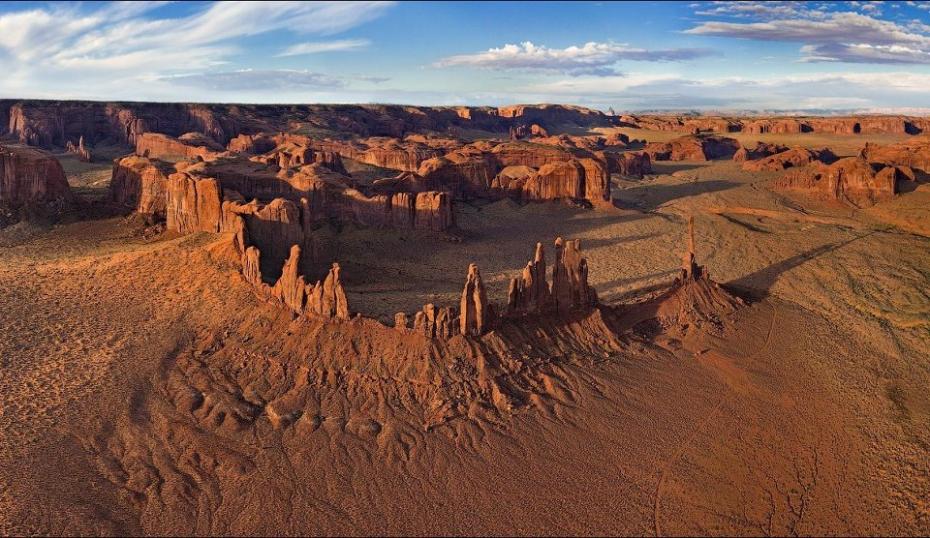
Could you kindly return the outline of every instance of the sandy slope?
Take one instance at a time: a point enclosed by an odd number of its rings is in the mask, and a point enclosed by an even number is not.
[[[535,240],[549,244],[558,235],[582,239],[593,283],[607,301],[622,301],[674,277],[687,215],[696,214],[698,255],[715,279],[745,289],[754,299],[715,334],[679,338],[634,328],[611,334],[600,317],[489,335],[479,347],[458,339],[442,346],[398,337],[365,321],[332,327],[298,320],[257,298],[239,278],[223,243],[210,236],[144,238],[130,223],[119,219],[81,221],[47,230],[20,226],[0,232],[0,282],[0,324],[0,532],[80,533],[617,534],[927,534],[930,530],[930,399],[929,239],[895,229],[875,215],[775,196],[766,188],[767,176],[747,176],[730,162],[662,164],[658,176],[639,182],[620,182],[616,210],[592,212],[545,204],[516,207],[506,202],[460,209],[461,243],[430,236],[349,228],[324,240],[342,264],[352,308],[388,318],[397,310],[412,311],[427,301],[455,304],[469,261],[479,262],[494,300],[502,301],[508,279],[529,260]]]

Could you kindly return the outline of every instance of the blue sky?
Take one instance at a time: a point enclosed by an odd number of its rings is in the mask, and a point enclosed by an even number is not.
[[[573,2],[567,3],[341,2],[149,2],[1,3],[0,14],[0,97],[268,103],[381,102],[429,105],[495,105],[534,102],[558,102],[621,110],[674,109],[757,110],[852,109],[856,110],[930,112],[930,2]]]

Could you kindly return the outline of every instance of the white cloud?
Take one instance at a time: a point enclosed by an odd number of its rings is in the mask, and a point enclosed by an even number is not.
[[[224,92],[245,90],[288,89],[310,90],[323,89],[329,90],[346,87],[346,83],[344,79],[304,70],[262,70],[245,69],[232,71],[184,74],[161,77],[157,79],[166,82]]]
[[[290,46],[276,56],[283,57],[314,54],[319,53],[339,51],[348,51],[362,49],[370,45],[370,41],[366,39],[346,39],[320,42],[308,42],[300,43]]]
[[[860,13],[848,12],[832,13],[824,17],[812,16],[810,11],[798,10],[797,17],[748,22],[711,21],[702,23],[684,32],[693,35],[728,37],[757,40],[795,42],[803,43],[801,60],[807,62],[835,62],[889,64],[930,64],[930,28],[919,21],[912,21],[904,25]]]
[[[446,57],[435,63],[435,67],[471,67],[500,70],[518,69],[562,73],[572,75],[588,75],[609,76],[618,74],[615,64],[622,60],[647,61],[676,61],[693,59],[713,54],[705,49],[692,49],[684,48],[653,50],[631,47],[625,44],[588,42],[581,46],[570,46],[564,49],[550,48],[527,41],[520,44],[507,44],[498,48],[492,48],[483,52]]]
[[[219,75],[230,72],[229,57],[241,51],[238,42],[248,37],[271,32],[299,35],[331,35],[357,26],[381,16],[394,2],[362,1],[358,2],[215,2],[204,5],[188,16],[169,18],[152,17],[152,11],[162,6],[160,2],[119,2],[103,4],[56,4],[46,8],[12,11],[0,16],[0,95],[24,97],[57,91],[59,96],[122,96],[144,100],[154,89],[139,83],[144,80],[172,80],[169,75],[196,72],[207,73],[227,65]],[[359,40],[330,41],[345,48],[356,46]]]
[[[741,109],[780,109],[791,110],[833,108],[898,108],[902,107],[923,108],[930,106],[930,97],[926,90],[930,85],[930,75],[907,72],[885,72],[881,73],[846,73],[760,77],[755,78],[738,76],[697,79],[673,73],[657,75],[634,74],[616,77],[581,77],[540,84],[527,88],[527,92],[555,102],[587,102],[631,109],[676,109],[699,108]]]

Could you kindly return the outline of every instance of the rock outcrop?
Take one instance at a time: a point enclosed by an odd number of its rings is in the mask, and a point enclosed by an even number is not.
[[[755,146],[751,148],[741,145],[739,149],[734,154],[732,159],[736,162],[742,162],[760,159],[789,150],[787,146],[762,142],[757,142]]]
[[[524,269],[521,276],[511,280],[508,292],[507,315],[538,314],[548,311],[553,305],[551,294],[546,274],[546,266],[544,249],[542,243],[537,243],[534,258]]]
[[[570,150],[562,147],[518,142],[495,143],[483,141],[458,148],[440,157],[423,161],[417,174],[451,192],[456,196],[467,198],[474,197],[493,198],[508,196],[526,200],[585,199],[596,204],[611,200],[608,164],[592,152],[582,149]]]
[[[157,133],[145,133],[136,137],[136,144],[135,153],[140,156],[168,161],[193,160],[214,160],[225,150],[215,142],[199,134],[193,133],[187,133],[179,138]]]
[[[680,273],[670,290],[655,300],[656,318],[666,325],[683,332],[696,328],[702,329],[719,327],[723,318],[733,312],[744,304],[742,300],[727,291],[710,278],[710,273],[705,267],[698,264],[695,257],[694,220],[690,217],[688,223],[688,232],[687,247],[683,254]]]
[[[667,142],[656,142],[647,144],[643,151],[649,155],[653,161],[706,161],[721,158],[729,158],[739,149],[740,145],[735,139],[725,137],[686,135]]]
[[[169,176],[166,182],[165,200],[167,228],[182,234],[188,234],[202,231],[206,232],[217,233],[221,231],[222,212],[222,192],[216,180],[212,178],[196,178],[184,173],[176,173]]]
[[[85,145],[83,136],[80,136],[77,146],[70,141],[66,142],[66,151],[77,156],[80,161],[85,162],[92,162],[92,155],[89,149]]]
[[[245,280],[254,285],[257,291],[276,300],[295,314],[312,318],[320,318],[328,320],[348,320],[350,316],[347,298],[341,281],[339,263],[334,263],[324,279],[308,286],[300,272],[299,266],[301,257],[301,248],[295,244],[290,250],[290,254],[285,262],[278,280],[271,288],[261,280],[260,261],[261,252],[255,246],[249,246],[242,258],[242,273]]]
[[[545,254],[542,243],[537,244],[533,260],[528,263],[520,276],[511,280],[509,288],[506,315],[517,316],[550,312],[564,314],[573,310],[590,308],[597,304],[597,293],[587,282],[588,274],[587,260],[581,254],[579,240],[565,240],[558,238],[555,242],[555,260],[553,266],[551,288],[547,280]]]
[[[900,143],[886,146],[870,143],[866,143],[864,147],[860,152],[860,156],[872,163],[878,163],[892,166],[907,167],[925,174],[930,174],[930,137],[922,136]]]
[[[465,285],[460,304],[460,331],[462,335],[477,336],[483,333],[490,323],[490,310],[485,288],[477,265],[471,264],[468,269]]]
[[[17,209],[25,206],[58,210],[65,208],[72,203],[74,199],[63,169],[58,160],[44,151],[15,144],[5,144],[0,147],[0,204],[6,208]]]
[[[785,170],[789,168],[805,166],[814,162],[818,162],[829,164],[836,162],[837,158],[833,152],[826,148],[815,150],[800,147],[796,147],[756,160],[748,160],[744,162],[742,166],[743,170],[752,171],[778,171]]]
[[[166,163],[134,155],[131,155],[114,161],[113,170],[109,190],[109,200],[115,203],[130,208],[142,214],[162,218],[166,217],[167,178],[174,171]]]
[[[555,258],[552,281],[551,294],[555,309],[561,314],[579,308],[589,308],[597,303],[597,296],[595,291],[588,283],[588,268],[586,259],[581,255],[580,246],[580,240],[569,240],[565,241],[560,237],[555,240]]]
[[[914,173],[897,167],[878,164],[874,167],[865,159],[861,157],[842,158],[829,166],[818,162],[805,167],[793,169],[774,183],[774,189],[794,191],[825,200],[835,200],[857,207],[867,207],[879,202],[891,199],[898,190],[898,183]]]
[[[652,173],[652,161],[648,153],[641,151],[630,151],[621,153],[606,151],[602,153],[603,159],[607,164],[609,173],[616,173],[624,177],[641,178],[645,175]]]

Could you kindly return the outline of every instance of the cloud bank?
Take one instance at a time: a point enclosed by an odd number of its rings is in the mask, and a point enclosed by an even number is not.
[[[519,44],[506,44],[501,47],[489,49],[483,52],[446,57],[436,62],[434,67],[470,67],[497,70],[521,70],[560,73],[576,76],[585,75],[610,76],[618,74],[615,64],[623,60],[642,61],[682,61],[708,56],[714,53],[706,49],[696,49],[684,48],[653,50],[631,47],[625,44],[588,42],[580,46],[570,46],[563,49],[551,48],[526,41]]]

